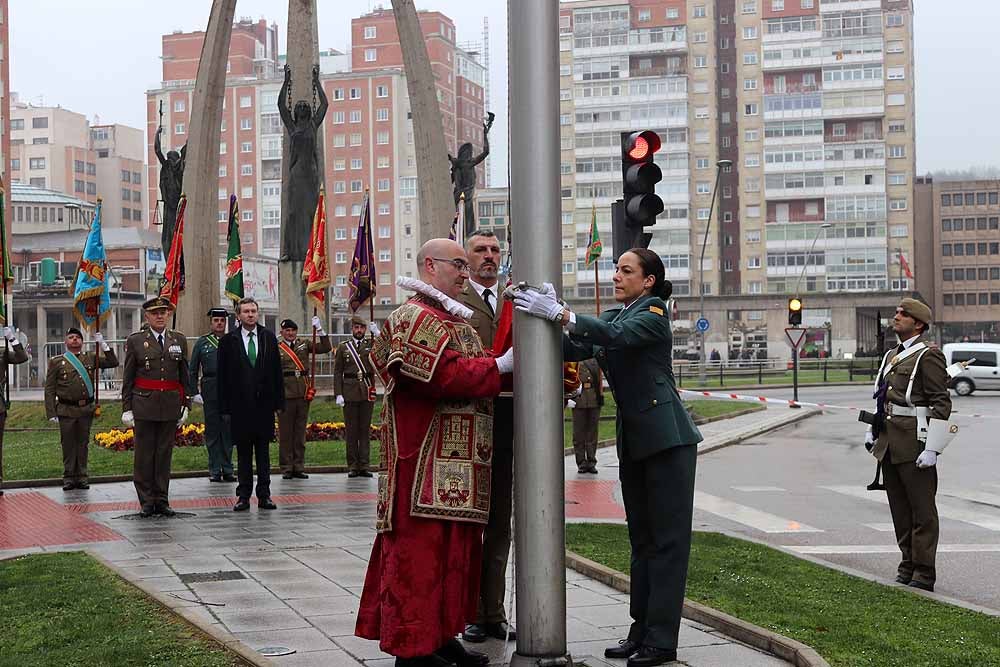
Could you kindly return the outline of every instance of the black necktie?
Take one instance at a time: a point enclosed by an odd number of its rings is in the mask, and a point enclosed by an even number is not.
[[[491,317],[491,318],[495,317],[495,309],[491,304],[489,298],[493,296],[490,288],[485,288],[482,294],[483,300]]]
[[[163,334],[158,334],[158,342],[162,350],[164,346]]]

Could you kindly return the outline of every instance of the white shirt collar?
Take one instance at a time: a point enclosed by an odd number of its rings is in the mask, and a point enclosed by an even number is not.
[[[904,346],[904,350],[907,349],[917,342],[921,335],[922,334],[918,334],[900,343]]]
[[[258,328],[256,324],[252,330],[248,330],[241,325],[240,328],[241,334],[244,341],[248,339],[248,334],[252,331],[256,337]]]
[[[497,292],[498,288],[496,284],[494,286],[487,288],[487,287],[476,282],[470,278],[468,281],[472,287],[481,298],[485,289],[490,289],[493,299],[494,303],[496,302]]]

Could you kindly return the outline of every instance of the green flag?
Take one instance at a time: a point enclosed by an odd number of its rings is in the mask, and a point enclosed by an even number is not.
[[[586,262],[588,267],[594,263],[602,254],[603,248],[598,232],[596,216],[596,205],[592,209],[592,218],[590,230],[590,242],[587,247]]]
[[[238,221],[239,215],[239,209],[236,194],[231,194],[230,199],[230,206],[227,239],[228,243],[227,258],[225,270],[226,277],[225,288],[226,295],[235,302],[244,297],[242,255]]]

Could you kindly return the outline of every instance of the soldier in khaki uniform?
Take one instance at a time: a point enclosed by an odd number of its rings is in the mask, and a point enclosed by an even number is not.
[[[573,399],[572,411],[573,417],[573,446],[579,473],[597,474],[596,455],[600,414],[604,401],[603,388],[598,363],[593,357],[579,362],[578,369],[580,384],[579,395]]]
[[[374,369],[370,360],[371,340],[364,337],[368,329],[377,337],[379,329],[374,322],[369,325],[360,317],[354,315],[351,319],[352,339],[340,344],[335,352],[334,369],[334,387],[337,405],[343,407],[345,425],[346,453],[350,477],[373,477],[369,469],[370,457],[370,430],[374,401],[374,392],[369,389],[374,387]]]
[[[332,351],[332,345],[318,316],[313,316],[311,324],[317,330],[317,341],[315,345],[309,340],[298,338],[298,326],[291,318],[281,321],[279,348],[282,372],[284,378],[285,408],[278,416],[279,430],[279,462],[284,479],[307,479],[308,475],[304,471],[305,445],[305,433],[309,409],[312,399],[311,392],[307,392],[309,354],[323,354]]]
[[[64,467],[63,491],[89,488],[87,468],[88,448],[92,421],[95,414],[95,391],[94,382],[96,353],[83,351],[83,334],[77,327],[69,327],[64,340],[66,353],[50,359],[45,381],[44,390],[46,414],[50,420],[59,424]],[[119,363],[114,351],[105,341],[101,332],[95,332],[94,337],[102,352],[96,364],[101,369],[118,367]]]
[[[4,326],[2,332],[7,341],[4,352],[0,357],[0,373],[6,382],[0,384],[0,391],[4,391],[9,374],[8,365],[13,364],[20,364],[26,362],[29,358],[25,349],[10,326]],[[3,459],[2,455],[3,443],[3,436],[7,414],[6,396],[0,396],[0,496],[3,495],[2,485],[3,481]]]
[[[126,426],[134,426],[134,483],[141,506],[140,516],[147,517],[157,514],[172,516],[176,514],[169,506],[168,498],[172,453],[177,428],[187,420],[192,392],[188,386],[189,378],[187,341],[182,333],[166,328],[167,319],[172,309],[170,301],[163,297],[154,297],[143,304],[149,326],[130,335],[126,341],[122,393],[123,410],[122,421]]]
[[[932,319],[931,308],[916,299],[904,298],[897,307],[892,326],[900,342],[884,356],[876,383],[876,425],[870,428],[866,438],[866,446],[881,463],[886,491],[898,544],[902,558],[897,570],[896,582],[932,592],[936,580],[935,559],[939,533],[939,523],[935,500],[937,485],[937,457],[950,440],[946,435],[951,408],[945,357],[938,348],[930,346],[926,334]]]

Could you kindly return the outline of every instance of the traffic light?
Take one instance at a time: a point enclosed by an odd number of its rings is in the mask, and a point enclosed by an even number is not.
[[[803,305],[801,300],[797,297],[791,297],[788,302],[788,324],[791,326],[800,326],[802,321],[802,309]]]
[[[624,252],[633,247],[648,247],[651,235],[642,231],[645,226],[655,224],[656,216],[664,210],[663,200],[655,193],[655,185],[662,180],[662,172],[654,162],[654,156],[661,146],[661,139],[655,131],[621,132],[623,196],[620,205],[612,208],[613,254],[615,261]]]

